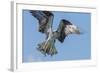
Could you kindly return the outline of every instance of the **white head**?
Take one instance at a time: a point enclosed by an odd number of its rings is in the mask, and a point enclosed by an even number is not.
[[[66,25],[65,28],[65,33],[66,35],[71,34],[80,34],[79,28],[77,26],[73,25]]]

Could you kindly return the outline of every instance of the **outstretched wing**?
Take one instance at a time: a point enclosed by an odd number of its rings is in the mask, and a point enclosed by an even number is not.
[[[64,40],[66,37],[67,36],[70,34],[80,34],[80,32],[78,28],[79,27],[77,27],[70,22],[70,21],[64,19],[63,18],[60,22],[59,26],[56,32],[58,34],[56,35],[58,40],[62,43],[64,42]]]
[[[47,35],[47,32],[51,32],[48,30],[52,28],[53,18],[53,14],[49,11],[42,11],[30,10],[30,12],[32,15],[33,16],[38,20],[39,24],[39,32],[46,33]]]

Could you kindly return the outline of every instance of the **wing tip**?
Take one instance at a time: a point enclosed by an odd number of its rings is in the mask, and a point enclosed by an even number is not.
[[[52,12],[50,11],[43,11],[43,13],[44,13],[48,16],[54,16]]]

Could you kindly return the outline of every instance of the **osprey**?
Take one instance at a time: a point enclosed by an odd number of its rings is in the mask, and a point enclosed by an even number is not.
[[[40,32],[46,35],[46,37],[45,41],[41,42],[43,43],[38,44],[38,48],[37,49],[46,56],[47,55],[51,55],[52,56],[58,53],[56,47],[55,46],[56,38],[59,42],[63,43],[65,38],[70,34],[80,34],[79,28],[71,23],[70,21],[63,19],[61,20],[58,28],[56,31],[53,31],[52,27],[53,23],[54,16],[52,12],[48,11],[38,11],[30,10],[31,15],[35,17],[38,21],[39,25],[39,30],[38,28],[39,32]]]

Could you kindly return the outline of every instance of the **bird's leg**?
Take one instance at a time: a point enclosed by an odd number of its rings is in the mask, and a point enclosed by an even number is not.
[[[51,56],[58,53],[57,52],[57,51],[55,47],[55,42],[52,42],[52,45],[50,49],[49,53]]]
[[[48,36],[47,40],[42,43],[41,42],[38,46],[39,51],[41,51],[45,56],[47,54],[53,56],[51,55],[57,54],[57,51],[55,47],[55,40],[53,36],[52,35],[54,34],[52,34]]]

